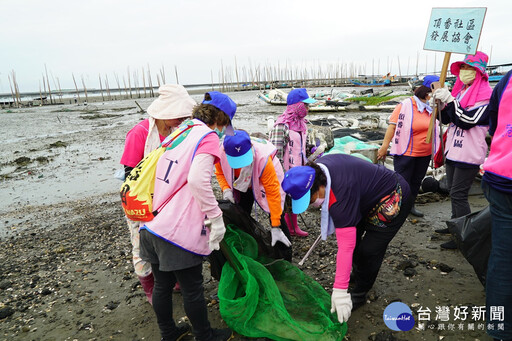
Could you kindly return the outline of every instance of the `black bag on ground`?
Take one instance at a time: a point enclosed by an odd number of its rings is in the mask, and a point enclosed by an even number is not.
[[[264,255],[270,258],[277,259],[291,259],[291,255],[292,251],[291,247],[287,247],[283,244],[278,242],[275,247],[271,246],[272,239],[270,230],[268,230],[252,217],[243,210],[241,206],[233,204],[226,200],[218,200],[219,206],[223,213],[224,224],[227,225],[231,224],[250,235],[257,241],[260,255]],[[211,276],[219,281],[223,265],[227,261],[220,250],[215,250],[208,257],[211,267]]]
[[[487,265],[491,248],[491,219],[490,208],[488,207],[480,211],[472,213],[462,217],[452,219],[446,222],[450,231],[454,236],[459,249],[468,262],[472,265],[478,278],[485,287],[485,283],[487,270]]]

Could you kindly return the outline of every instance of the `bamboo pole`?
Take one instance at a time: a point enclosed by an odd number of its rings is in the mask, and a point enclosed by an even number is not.
[[[47,69],[47,67],[45,63],[45,68],[46,78],[48,86],[48,91],[50,100],[50,104],[53,104],[53,102],[51,90],[49,80]]]
[[[128,89],[126,84],[126,80],[124,76],[123,77],[123,83],[125,91],[125,96],[128,98],[130,96],[128,92]]]
[[[259,64],[257,69],[255,69],[255,72],[258,86],[261,91],[260,73],[260,68]]]
[[[154,97],[154,91],[152,83],[151,73],[149,64],[147,64],[147,73],[148,81],[149,93],[150,97]]]
[[[114,71],[114,76],[116,80],[117,86],[118,84],[118,90],[120,98],[121,98],[122,94],[121,88],[120,85],[119,78],[115,72]]]
[[[142,67],[142,80],[143,86],[144,98],[148,97],[147,96],[146,87],[145,76],[144,67]]]
[[[221,76],[222,88],[222,92],[225,92],[225,79],[223,63],[222,58],[221,60]]]
[[[16,75],[14,71],[15,70],[12,70],[12,74],[14,90],[16,96],[18,100],[18,107],[22,106],[21,97],[21,96],[18,84],[16,79]]]
[[[179,81],[177,67],[178,66],[174,65],[175,72],[176,82],[178,84],[180,84]]]
[[[426,143],[431,143],[433,135],[435,131],[434,127],[437,116],[438,110],[438,105],[436,105],[432,114],[426,138]],[[449,63],[451,55],[451,52],[445,52],[442,68],[439,82],[443,86],[444,86]]]
[[[251,59],[249,57],[249,67],[251,78],[251,82],[253,87],[254,86],[256,82],[255,70],[253,70]]]
[[[419,52],[417,52],[416,67],[416,77],[420,76],[419,75],[418,71],[419,63]]]
[[[79,104],[80,102],[80,96],[76,82],[75,78],[73,73],[72,72],[72,77],[75,87],[78,99],[77,98],[78,102]],[[44,85],[44,80],[43,83]]]
[[[157,82],[159,88],[161,85],[160,76],[157,72]]]
[[[130,98],[134,98],[132,96],[131,79],[129,67],[127,67],[127,74],[128,80],[129,94]]]
[[[39,86],[40,102],[40,106],[44,105],[43,104],[42,96],[41,87],[41,82],[39,79]]]
[[[138,98],[140,98],[140,89],[138,81],[138,72],[136,69],[133,73],[133,83],[134,89],[136,93]]]
[[[43,86],[43,91],[45,95],[45,98],[48,98],[48,96],[46,84],[45,76],[42,72]]]
[[[398,67],[399,72],[399,76],[400,82],[402,77],[401,70],[400,59],[398,55],[397,57]]]
[[[105,81],[106,91],[109,98],[109,101],[112,101],[112,98],[110,90],[108,78],[107,74],[105,74]]]
[[[13,88],[13,86],[11,84],[11,77],[12,76],[8,75],[9,84],[13,100],[14,107],[15,106],[19,106],[17,104],[17,98],[14,93]]]
[[[102,83],[101,79],[101,75],[100,74],[98,75],[99,79],[100,91],[102,97],[102,101],[105,101],[103,93]]]
[[[160,71],[161,75],[162,85],[165,84],[165,73],[164,66],[163,64]]]
[[[236,55],[234,58],[235,66],[235,70],[237,86],[237,90],[240,90],[239,86],[240,86],[239,80],[239,76],[237,62]]]
[[[59,98],[60,102],[63,102],[62,97],[62,95],[63,97],[60,83],[60,79],[57,77],[56,76],[57,84],[57,88],[59,92]]]
[[[87,105],[89,101],[88,100],[87,88],[86,87],[83,75],[81,75],[81,78],[83,86],[85,96],[86,100],[87,101],[85,101]]]

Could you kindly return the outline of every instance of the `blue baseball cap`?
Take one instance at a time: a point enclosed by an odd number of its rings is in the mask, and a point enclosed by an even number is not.
[[[229,164],[231,168],[236,169],[242,168],[250,165],[253,161],[253,153],[251,147],[252,146],[250,137],[247,132],[240,130],[235,130],[233,136],[225,136],[223,144],[227,159]]]
[[[292,168],[285,173],[283,181],[281,185],[283,189],[292,199],[292,212],[295,214],[300,214],[306,210],[310,203],[311,195],[310,190],[313,184],[315,177],[315,171],[312,167],[306,166],[298,166]]]
[[[202,104],[208,104],[212,105],[218,109],[222,111],[232,120],[236,112],[237,106],[235,102],[228,96],[220,92],[216,91],[211,91],[204,94],[210,96],[212,100],[203,100]],[[226,127],[226,132],[225,130],[226,135],[234,135],[234,130],[230,122]]]
[[[290,92],[287,96],[287,105],[290,105],[295,104],[302,101],[303,102],[309,104],[316,103],[317,101],[309,96],[305,88],[297,88],[299,89],[294,89],[290,91]]]
[[[429,88],[430,88],[432,83],[437,82],[439,81],[440,77],[435,75],[428,75],[424,77],[423,81],[423,85]]]

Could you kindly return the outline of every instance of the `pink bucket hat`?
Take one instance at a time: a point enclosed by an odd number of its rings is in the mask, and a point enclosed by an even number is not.
[[[174,119],[188,117],[192,115],[192,111],[196,103],[189,95],[186,89],[182,85],[174,84],[161,85],[158,91],[159,93],[159,97],[151,103],[151,104],[147,109],[147,113],[152,117],[156,119]]]
[[[483,52],[477,51],[475,55],[466,55],[463,61],[453,62],[450,67],[450,71],[453,75],[458,76],[460,71],[461,64],[466,64],[473,67],[477,70],[483,75],[486,75],[486,67],[489,59],[487,55]]]

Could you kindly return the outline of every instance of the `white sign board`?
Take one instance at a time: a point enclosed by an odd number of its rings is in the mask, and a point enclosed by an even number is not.
[[[424,50],[430,50],[457,53],[473,55],[476,53],[479,40],[487,8],[482,7],[476,8],[433,8],[432,10],[424,46]]]

